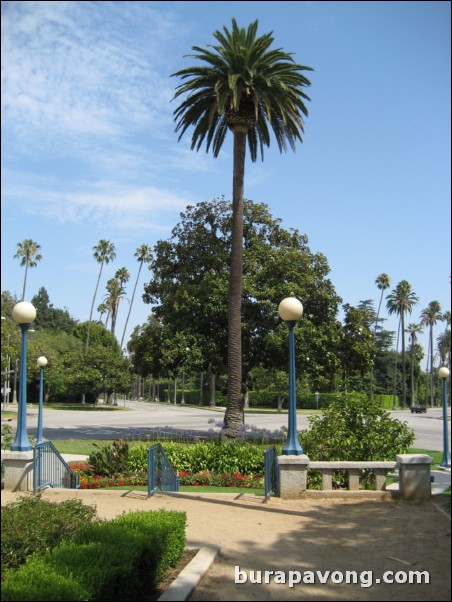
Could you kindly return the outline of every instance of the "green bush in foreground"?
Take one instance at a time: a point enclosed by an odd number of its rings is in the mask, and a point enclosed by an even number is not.
[[[1,558],[2,570],[9,568],[16,568],[25,562],[31,554],[55,547],[62,541],[73,537],[88,525],[97,519],[97,513],[94,507],[82,504],[80,500],[69,500],[56,504],[43,500],[39,496],[23,497],[1,509]]]
[[[181,512],[159,510],[152,512],[135,512],[123,515],[109,522],[97,523],[79,534],[71,541],[63,542],[53,550],[47,550],[44,555],[34,555],[16,571],[6,570],[2,586],[2,600],[8,601],[61,600],[69,601],[82,600],[92,601],[129,600],[139,601],[149,599],[153,589],[164,576],[169,566],[174,566],[182,555],[185,545],[186,514]]]
[[[345,394],[333,401],[321,416],[312,416],[308,418],[310,428],[301,432],[299,436],[304,451],[311,460],[375,461],[394,460],[397,454],[406,453],[414,441],[414,433],[407,424],[392,418],[389,413],[365,395],[356,393]]]

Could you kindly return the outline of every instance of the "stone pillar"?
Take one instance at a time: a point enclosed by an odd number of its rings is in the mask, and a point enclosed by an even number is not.
[[[33,450],[29,451],[20,451],[2,450],[1,457],[4,468],[4,489],[7,491],[33,491]]]
[[[378,469],[374,469],[375,478],[376,482],[376,490],[379,491],[384,491],[386,488],[386,469],[380,469],[376,468]]]
[[[284,499],[294,499],[301,498],[306,491],[307,487],[307,471],[310,460],[308,456],[304,455],[280,455],[278,459],[280,474],[280,497]]]
[[[418,501],[425,501],[431,498],[431,487],[430,464],[434,461],[430,456],[423,454],[401,454],[396,456],[396,459],[399,470],[399,490],[403,499]]]

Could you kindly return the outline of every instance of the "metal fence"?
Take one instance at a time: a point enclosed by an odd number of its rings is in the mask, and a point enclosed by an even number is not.
[[[60,454],[51,442],[45,442],[35,446],[33,460],[34,464],[33,469],[33,488],[35,493],[46,487],[59,488],[71,488],[75,489],[80,487],[80,475],[73,472]]]
[[[277,457],[277,452],[275,446],[271,446],[264,451],[264,490],[265,500],[269,499],[271,494],[279,496],[280,487],[279,472],[279,467]]]
[[[148,496],[152,496],[157,489],[168,492],[179,492],[179,479],[174,469],[165,453],[161,444],[160,443],[150,447],[148,450]]]

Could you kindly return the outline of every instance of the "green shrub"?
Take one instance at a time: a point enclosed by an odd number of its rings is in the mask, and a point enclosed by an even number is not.
[[[264,464],[262,448],[251,443],[237,442],[222,442],[218,439],[194,444],[181,444],[168,442],[163,444],[163,448],[169,460],[177,472],[186,471],[193,473],[205,471],[220,473],[240,473],[245,475],[262,474]],[[129,453],[128,470],[134,472],[147,471],[147,447],[143,444],[130,449]]]
[[[53,548],[63,540],[72,538],[88,524],[92,524],[97,518],[96,509],[91,506],[84,505],[78,500],[69,500],[56,504],[41,499],[39,495],[31,497],[24,497],[2,508],[1,513],[1,528],[2,532],[1,545],[1,556],[2,570],[8,568],[16,568],[25,562],[28,557],[35,552],[40,552],[48,548]]]
[[[135,512],[123,515],[112,521],[94,524],[69,542],[63,542],[52,551],[47,550],[43,556],[35,555],[17,571],[7,570],[2,586],[2,600],[97,600],[139,601],[148,599],[151,591],[165,575],[169,566],[174,566],[182,555],[185,545],[186,514],[182,512],[160,510],[153,512]]]
[[[308,418],[310,429],[301,432],[299,436],[302,447],[311,460],[336,460],[375,461],[394,460],[397,454],[407,452],[414,440],[414,434],[407,424],[395,419],[375,401],[370,401],[366,394],[349,393],[337,397],[324,412],[322,416],[312,416]]]
[[[95,443],[93,447],[97,448],[89,455],[88,462],[93,468],[93,473],[100,475],[109,476],[126,472],[129,452],[129,445],[122,438],[117,441],[114,441],[113,444],[100,448]]]

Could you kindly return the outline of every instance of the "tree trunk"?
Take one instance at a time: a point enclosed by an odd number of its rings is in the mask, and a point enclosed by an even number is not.
[[[216,377],[215,373],[211,373],[210,378],[210,399],[209,406],[214,407],[215,407],[216,403]]]
[[[401,340],[402,346],[402,402],[404,408],[407,404],[406,401],[406,362],[405,339],[404,313],[402,309],[401,316],[401,334],[402,342]]]
[[[202,406],[203,404],[203,372],[201,372],[200,379],[200,389],[199,402],[199,406]]]
[[[232,236],[229,291],[228,298],[228,369],[227,406],[224,418],[224,426],[222,432],[222,438],[236,438],[244,423],[242,392],[242,357],[241,334],[241,310],[243,263],[243,204],[246,137],[246,131],[237,127],[234,131],[234,162],[233,185]]]

